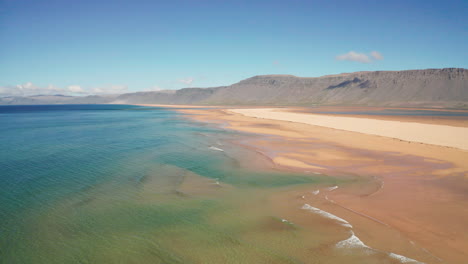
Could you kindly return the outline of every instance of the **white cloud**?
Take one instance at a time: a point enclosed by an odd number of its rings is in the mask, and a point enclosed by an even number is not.
[[[66,93],[66,90],[55,86],[50,84],[48,86],[42,87],[36,85],[31,82],[26,82],[26,83],[13,86],[4,86],[0,87],[0,96],[22,96],[41,95],[45,95],[62,94]]]
[[[37,86],[30,82],[25,83],[14,86],[0,86],[0,96],[21,96],[44,95],[52,95],[59,94],[63,95],[84,94],[119,94],[123,93],[127,91],[127,86],[123,85],[112,85],[90,89],[85,89],[78,85],[71,85],[64,88],[57,87],[53,85],[49,85],[44,87]]]
[[[68,87],[68,91],[72,93],[85,93],[85,90],[78,85],[71,85],[69,86]]]
[[[146,89],[140,91],[159,91],[163,90],[162,88],[157,85],[153,85],[155,86],[152,86]]]
[[[83,95],[90,94],[119,94],[127,92],[128,88],[126,85],[110,85],[101,87],[91,88],[86,89],[79,85],[70,85],[64,88],[61,88],[50,84],[46,86],[42,87],[36,85],[31,82],[26,82],[26,83],[13,86],[0,86],[0,96],[22,96],[45,95],[53,95],[57,94],[66,95],[75,95],[79,94]]]
[[[107,86],[94,88],[91,90],[93,94],[118,94],[125,93],[128,89],[129,88],[125,85],[109,85]]]
[[[39,88],[33,84],[34,83],[28,82],[24,84],[20,84],[16,85],[17,88],[22,91],[31,90],[35,90]]]
[[[187,85],[191,85],[193,82],[194,81],[193,78],[189,77],[190,78],[187,78],[179,80],[179,82],[183,83]]]
[[[363,53],[358,53],[354,51],[353,51],[348,52],[348,53],[336,56],[336,59],[339,60],[353,61],[357,62],[366,63],[370,63],[371,61],[371,60],[368,55],[367,55]]]
[[[58,94],[65,93],[67,92],[63,89],[55,86],[51,84],[50,84],[46,87],[45,88],[43,92],[46,94]]]
[[[336,56],[336,59],[342,61],[351,61],[365,63],[370,63],[374,61],[375,60],[383,60],[383,58],[384,58],[382,54],[376,51],[372,51],[372,52],[368,54],[355,52],[356,51],[350,51],[348,53]]]
[[[369,54],[376,60],[383,60],[384,58],[382,54],[376,51],[373,51]]]
[[[16,87],[10,86],[0,86],[0,96],[10,96],[15,94],[15,90],[18,91]]]

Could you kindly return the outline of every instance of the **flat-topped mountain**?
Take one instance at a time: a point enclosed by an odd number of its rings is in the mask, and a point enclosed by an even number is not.
[[[311,78],[307,78],[291,76],[257,76],[247,79],[218,91],[205,101],[211,104],[245,104],[290,105],[326,104],[369,105],[409,105],[454,106],[468,103],[468,69],[430,69],[428,70],[393,71],[361,72]]]
[[[95,96],[54,98],[50,100],[46,97],[20,97],[0,98],[0,104],[42,104],[57,103],[68,104],[85,103],[152,104],[232,105],[295,105],[299,106],[318,105],[354,105],[389,106],[449,107],[468,108],[468,70],[459,68],[418,70],[360,72],[331,75],[319,77],[298,77],[291,75],[264,75],[251,77],[229,86],[209,88],[185,88],[171,92],[163,91],[128,93],[116,96]]]

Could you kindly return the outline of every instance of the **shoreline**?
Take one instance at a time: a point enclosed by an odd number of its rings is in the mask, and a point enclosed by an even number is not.
[[[380,250],[395,252],[395,246],[384,242],[389,237],[376,237],[369,233],[368,228],[377,234],[384,234],[388,228],[402,235],[433,257],[424,259],[429,263],[439,263],[439,258],[450,263],[461,263],[468,255],[463,249],[468,247],[468,235],[463,235],[467,228],[463,220],[468,218],[468,185],[466,180],[468,176],[468,152],[459,149],[397,140],[387,137],[371,135],[286,121],[254,118],[231,112],[228,107],[211,109],[196,109],[190,106],[191,109],[178,109],[177,111],[188,114],[190,119],[223,126],[225,128],[260,135],[245,142],[252,148],[269,158],[279,168],[291,169],[311,174],[319,173],[342,177],[375,177],[375,184],[367,187],[358,185],[339,189],[316,200],[319,196],[307,201],[313,206],[323,204],[320,208],[337,216],[349,220],[364,243]],[[286,207],[297,202],[297,197],[308,197],[298,188],[291,193],[279,193],[272,199],[290,202],[278,202],[277,210],[282,210],[280,204]],[[371,219],[379,221],[389,226],[370,223]],[[291,214],[297,214],[297,211],[287,211]],[[408,255],[419,260],[418,256]],[[396,251],[405,249],[396,247]]]

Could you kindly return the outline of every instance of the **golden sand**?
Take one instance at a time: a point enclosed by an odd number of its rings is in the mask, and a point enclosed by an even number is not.
[[[364,118],[322,115],[290,112],[280,108],[258,108],[254,109],[229,109],[229,111],[251,117],[267,119],[294,122],[342,130],[387,137],[413,142],[458,148],[468,150],[468,128],[464,127],[456,127],[444,125],[426,124],[411,122],[405,122]]]

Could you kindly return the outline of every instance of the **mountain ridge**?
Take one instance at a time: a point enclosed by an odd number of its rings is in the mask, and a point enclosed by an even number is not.
[[[271,75],[258,75],[240,81],[231,85],[206,88],[184,88],[172,91],[157,91],[128,93],[119,95],[93,95],[80,97],[54,95],[46,96],[8,97],[0,98],[0,104],[105,104],[109,103],[122,104],[174,104],[197,105],[268,105],[277,106],[347,105],[376,106],[440,107],[457,108],[468,108],[468,70],[463,68],[443,68],[436,69],[393,71],[366,71],[328,75],[317,77],[299,77],[292,75],[275,74]]]

